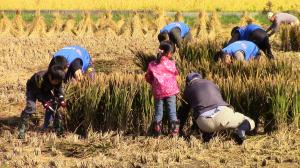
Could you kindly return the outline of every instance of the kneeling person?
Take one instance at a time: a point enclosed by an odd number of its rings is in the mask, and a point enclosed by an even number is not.
[[[55,65],[46,71],[41,71],[36,73],[27,81],[26,88],[26,106],[21,114],[21,119],[19,123],[19,133],[18,137],[22,139],[25,137],[26,127],[31,116],[31,115],[35,113],[36,109],[36,100],[42,103],[46,110],[46,114],[49,114],[49,110],[54,113],[52,106],[52,101],[56,99],[58,100],[57,104],[57,108],[60,106],[65,107],[64,95],[62,88],[62,82],[65,76],[64,70],[61,66]],[[61,119],[61,115],[55,111],[54,118],[54,123],[55,123],[54,127],[59,135],[63,133],[63,129]]]
[[[223,49],[215,55],[215,59],[216,61],[220,59],[221,59],[227,64],[231,64],[233,59],[240,61],[245,62],[249,61],[253,59],[258,59],[260,55],[261,54],[259,49],[253,42],[247,41],[237,41],[233,43],[232,43]]]
[[[79,46],[68,46],[61,49],[54,54],[49,66],[50,67],[54,65],[58,65],[62,66],[66,69],[67,69],[65,81],[66,79],[66,81],[72,78],[74,78],[77,80],[81,80],[83,77],[83,73],[88,73],[88,75],[92,78],[94,78],[94,75],[95,71],[92,64],[92,60],[89,54],[86,49]]]
[[[196,121],[199,128],[203,133],[203,137],[204,141],[208,142],[212,136],[214,132],[227,129],[236,129],[236,139],[235,139],[238,144],[242,144],[245,139],[245,132],[249,131],[254,129],[255,125],[254,121],[248,117],[240,113],[234,111],[227,102],[224,101],[221,95],[219,88],[212,82],[208,80],[202,79],[201,74],[195,73],[190,73],[186,78],[186,84],[183,97],[184,101],[179,109],[180,131],[181,132],[187,120],[190,108],[193,108],[193,116]]]

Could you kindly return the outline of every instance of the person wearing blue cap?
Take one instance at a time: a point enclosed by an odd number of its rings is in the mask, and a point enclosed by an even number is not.
[[[260,26],[253,24],[248,24],[248,25],[241,27],[237,26],[232,29],[231,34],[231,38],[228,43],[227,46],[234,42],[242,40],[252,41],[254,43],[260,48],[269,59],[274,59],[274,56],[271,50],[271,46],[270,44],[268,35],[266,31]]]
[[[179,108],[178,117],[180,121],[180,125],[179,129],[181,134],[183,134],[183,128],[186,122],[191,108],[193,109],[193,117],[197,124],[199,128],[203,133],[202,135],[205,142],[207,142],[211,139],[214,132],[227,129],[236,129],[236,136],[235,140],[238,144],[242,144],[246,137],[245,133],[254,129],[255,125],[254,121],[248,117],[240,113],[234,111],[227,102],[224,101],[217,85],[210,81],[202,78],[202,75],[198,73],[189,73],[186,78],[186,84],[183,96],[182,106]]]
[[[259,49],[253,42],[249,41],[237,41],[233,43],[224,48],[216,54],[214,59],[217,61],[221,59],[227,64],[231,64],[233,59],[244,62],[247,62],[254,59],[258,59],[260,55],[260,51]]]
[[[172,41],[175,44],[180,48],[182,44],[182,43],[186,43],[192,39],[192,36],[190,32],[190,29],[185,23],[181,22],[172,22],[161,29],[159,34],[158,37],[159,42],[165,41],[168,40]]]

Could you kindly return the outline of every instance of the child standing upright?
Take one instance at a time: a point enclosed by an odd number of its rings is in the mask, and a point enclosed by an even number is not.
[[[145,76],[147,82],[151,84],[153,93],[155,100],[155,112],[154,131],[157,136],[161,134],[162,122],[164,106],[166,102],[168,109],[169,117],[171,125],[171,134],[174,136],[178,134],[179,128],[179,123],[177,118],[176,109],[176,94],[179,93],[179,88],[176,79],[178,72],[174,61],[170,59],[175,51],[175,45],[170,41],[164,41],[160,43],[159,52],[156,60],[149,63],[146,75]]]

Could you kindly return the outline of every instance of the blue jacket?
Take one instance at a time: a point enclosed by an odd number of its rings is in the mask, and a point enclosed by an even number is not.
[[[226,47],[221,50],[226,53],[227,53],[232,56],[238,51],[240,51],[244,52],[245,56],[245,60],[248,61],[252,58],[256,58],[259,52],[259,48],[253,42],[247,41],[237,41],[233,43],[232,43]]]
[[[189,32],[190,28],[184,23],[180,22],[175,22],[171,23],[167,25],[160,30],[160,33],[166,31],[169,33],[172,29],[178,27],[181,31],[181,36],[182,38],[186,36],[185,35]]]
[[[249,34],[254,31],[258,29],[262,29],[263,30],[260,26],[253,24],[249,24],[249,25],[242,27],[241,27],[238,29],[236,30],[239,32],[240,36],[239,40],[249,40]]]
[[[78,58],[82,60],[83,64],[82,69],[83,72],[86,72],[91,62],[92,61],[90,56],[86,49],[79,46],[66,46],[55,53],[53,57],[61,56],[65,58],[66,58],[67,62],[68,62],[68,66],[76,59]]]

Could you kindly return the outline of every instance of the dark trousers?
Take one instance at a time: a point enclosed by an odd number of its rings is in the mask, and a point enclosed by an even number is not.
[[[181,37],[181,30],[178,28],[173,28],[169,33],[169,37],[170,41],[171,41],[175,44],[180,48],[182,44],[185,44],[192,40],[192,36],[190,32],[189,32],[183,37]]]
[[[274,57],[271,50],[271,46],[269,42],[269,39],[267,33],[263,30],[259,29],[257,30],[256,30],[249,34],[249,40],[255,43],[264,53],[269,59],[274,59]]]

